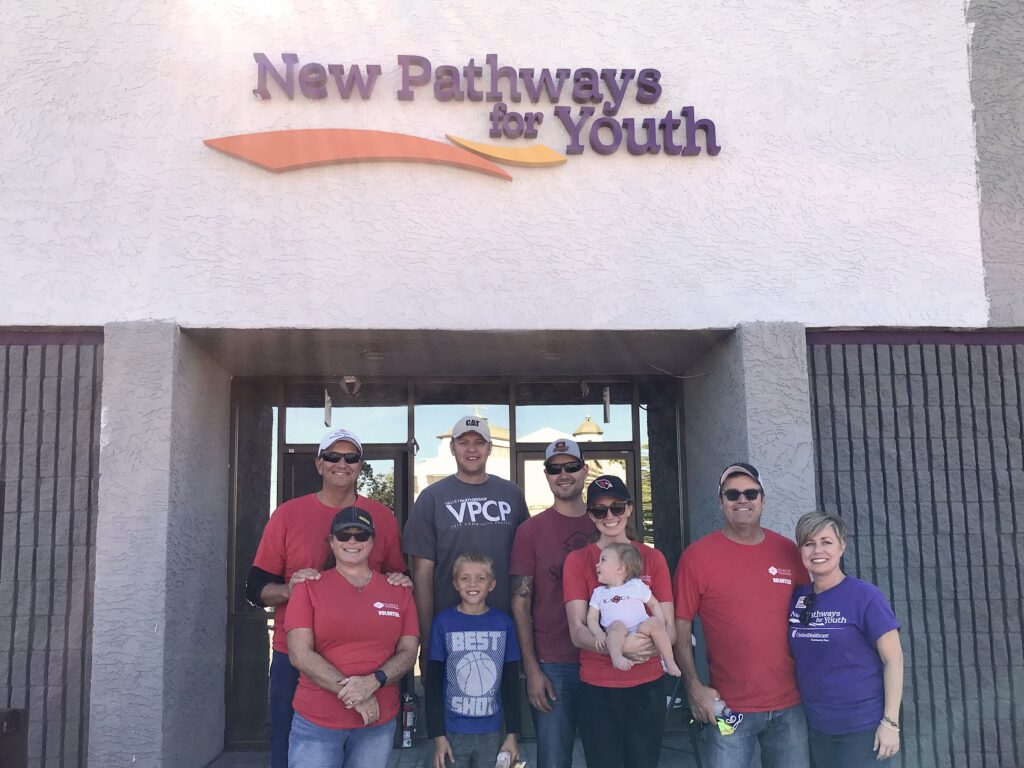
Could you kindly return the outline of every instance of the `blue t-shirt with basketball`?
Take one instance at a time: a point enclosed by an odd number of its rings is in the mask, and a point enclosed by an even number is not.
[[[443,692],[445,728],[448,733],[477,734],[501,732],[501,686],[504,664],[521,660],[513,621],[509,615],[493,608],[480,615],[466,615],[450,607],[437,615],[432,623],[429,660],[445,663],[445,679]]]

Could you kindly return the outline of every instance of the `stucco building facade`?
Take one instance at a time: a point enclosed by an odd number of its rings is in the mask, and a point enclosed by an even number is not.
[[[903,622],[907,665],[904,765],[993,766],[1024,764],[1021,562],[1024,536],[1016,491],[1024,486],[1024,405],[1018,381],[1024,353],[1024,113],[1024,8],[1014,2],[698,2],[632,10],[600,0],[584,10],[541,1],[522,5],[273,2],[84,4],[58,1],[9,8],[0,32],[4,68],[0,291],[0,480],[4,481],[0,576],[0,707],[24,712],[29,765],[203,767],[226,748],[258,744],[259,697],[237,686],[259,666],[267,619],[244,604],[241,580],[268,508],[299,486],[305,439],[287,439],[289,409],[323,408],[324,389],[344,408],[397,408],[398,433],[363,437],[396,472],[396,515],[410,503],[419,425],[439,406],[488,403],[508,419],[510,476],[520,482],[539,446],[516,438],[530,407],[623,408],[628,430],[603,442],[634,484],[650,473],[651,539],[669,555],[718,525],[715,478],[729,461],[750,460],[770,479],[766,525],[791,536],[798,515],[822,505],[849,518],[856,528],[847,568],[886,590]],[[378,133],[272,136],[258,157],[251,140],[219,152],[213,139],[312,129]],[[347,375],[363,383],[357,398],[341,384]]]

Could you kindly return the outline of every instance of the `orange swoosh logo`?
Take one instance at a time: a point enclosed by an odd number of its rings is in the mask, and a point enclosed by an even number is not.
[[[484,157],[490,158],[502,163],[531,167],[550,167],[567,163],[567,157],[542,144],[525,147],[509,147],[475,142],[450,134],[446,134],[446,138],[453,143]]]
[[[411,135],[380,131],[355,129],[298,129],[244,134],[204,140],[207,146],[275,173],[303,168],[336,163],[374,161],[409,161],[453,166],[511,180],[511,175],[489,160],[459,147]]]

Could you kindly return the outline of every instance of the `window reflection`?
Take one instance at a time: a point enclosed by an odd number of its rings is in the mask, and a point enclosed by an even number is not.
[[[368,443],[406,443],[408,438],[408,409],[406,405],[355,407],[336,407],[331,409],[331,428],[346,428]],[[289,407],[286,414],[285,439],[288,444],[318,444],[327,429],[324,424],[324,408]]]

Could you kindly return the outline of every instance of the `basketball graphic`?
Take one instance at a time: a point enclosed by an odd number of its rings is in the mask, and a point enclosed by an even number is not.
[[[455,673],[458,686],[467,696],[476,697],[488,695],[495,687],[497,683],[497,669],[494,662],[487,654],[477,651],[472,651],[465,654],[456,664]]]

